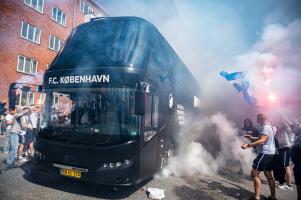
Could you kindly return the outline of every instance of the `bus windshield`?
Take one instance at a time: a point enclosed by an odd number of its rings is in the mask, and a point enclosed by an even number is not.
[[[148,26],[144,23],[133,21],[103,20],[101,20],[84,24],[78,27],[73,31],[69,40],[67,41],[62,50],[53,62],[50,67],[51,70],[59,70],[63,68],[66,69],[81,68],[92,68],[122,66],[131,66],[139,68],[145,67],[150,49],[152,36],[148,33]]]
[[[134,90],[123,88],[104,88],[91,91],[79,90],[77,89],[73,90],[71,89],[59,91],[53,91],[47,92],[44,111],[42,114],[41,124],[42,134],[51,137],[78,142],[105,144],[119,143],[128,141],[134,138],[138,135],[138,118],[134,114]]]

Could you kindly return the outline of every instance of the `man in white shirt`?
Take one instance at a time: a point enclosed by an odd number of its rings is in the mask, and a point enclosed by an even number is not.
[[[261,113],[257,115],[257,120],[260,125],[260,130],[259,128],[260,135],[258,139],[252,141],[252,138],[249,134],[249,139],[251,139],[251,143],[245,144],[245,143],[241,145],[241,148],[246,149],[254,146],[258,147],[258,153],[257,157],[253,162],[251,174],[254,182],[255,196],[249,199],[260,200],[260,194],[261,186],[260,173],[263,172],[267,178],[271,193],[271,196],[266,199],[272,200],[276,200],[275,193],[275,181],[271,171],[272,171],[273,164],[272,161],[276,151],[274,133],[273,127],[268,123],[265,115]]]
[[[36,133],[37,135],[38,118],[39,113],[38,112],[38,108],[36,106],[32,105],[30,108],[30,112],[28,116],[28,120],[31,125],[32,126],[27,129],[26,140],[26,145],[29,149],[30,151],[30,157],[32,157],[34,156],[34,152],[33,141],[35,137]]]

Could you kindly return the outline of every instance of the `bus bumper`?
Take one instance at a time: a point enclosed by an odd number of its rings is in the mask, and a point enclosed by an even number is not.
[[[35,145],[36,150],[34,160],[36,166],[39,170],[53,174],[65,176],[62,172],[66,169],[80,171],[80,176],[74,177],[74,179],[108,185],[120,185],[127,186],[139,184],[142,180],[139,177],[140,170],[139,169],[139,146],[137,142],[132,141],[118,145],[106,147],[100,147],[74,144],[42,139],[38,139]]]

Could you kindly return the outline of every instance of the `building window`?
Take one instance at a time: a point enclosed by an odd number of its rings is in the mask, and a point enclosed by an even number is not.
[[[86,1],[81,0],[80,3],[80,10],[86,15],[94,12],[92,8],[90,6]]]
[[[41,30],[38,28],[32,25],[22,21],[21,30],[21,37],[25,39],[29,40],[38,44],[40,44],[40,40]]]
[[[18,58],[17,71],[19,72],[35,75],[37,74],[38,61],[34,59],[19,55]]]
[[[17,98],[16,103],[16,105],[22,106],[26,106],[26,107],[30,106],[34,104],[34,93],[32,92],[22,92],[22,90],[19,96],[19,98]]]
[[[41,13],[43,13],[44,4],[44,0],[24,0],[24,3],[30,7],[36,10]]]
[[[58,52],[60,49],[64,42],[63,40],[59,39],[59,38],[52,35],[50,35],[49,40],[49,48],[53,50]]]
[[[66,26],[66,20],[67,18],[65,13],[61,10],[55,7],[52,10],[52,19],[58,23],[64,26]]]

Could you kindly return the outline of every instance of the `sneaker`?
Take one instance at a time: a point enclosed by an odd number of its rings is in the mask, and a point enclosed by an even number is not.
[[[294,188],[290,185],[287,185],[286,187],[287,189],[292,191],[293,189]]]
[[[287,185],[286,183],[283,184],[278,186],[279,189],[286,190],[293,190],[293,187],[291,185]]]
[[[19,156],[17,160],[17,162],[24,162],[28,161],[28,159],[21,156]]]
[[[288,188],[286,187],[288,187],[286,183],[284,183],[280,185],[279,184],[278,188],[283,190],[287,190]]]
[[[24,157],[28,157],[28,153],[29,152],[25,151],[22,156]]]

